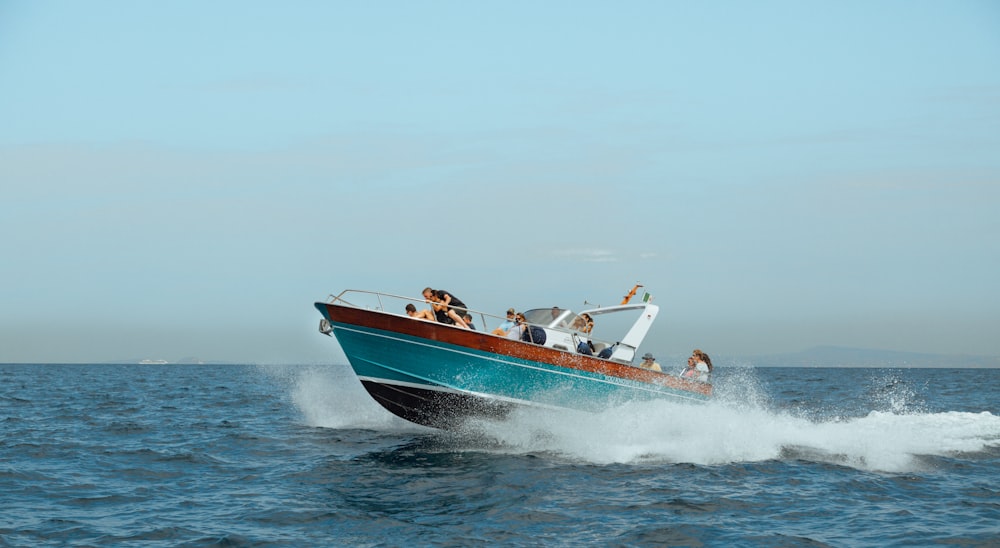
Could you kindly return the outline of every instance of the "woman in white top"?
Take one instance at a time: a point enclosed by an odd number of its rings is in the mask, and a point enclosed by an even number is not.
[[[526,329],[525,318],[522,313],[517,313],[515,317],[514,324],[506,333],[506,338],[514,340],[521,340],[523,334]]]
[[[710,358],[704,352],[699,349],[695,349],[689,358],[687,368],[681,374],[682,377],[703,382],[709,382],[712,369]]]
[[[699,373],[697,380],[704,382],[709,382],[709,380],[712,369],[711,361],[708,355],[698,348],[693,351],[693,355],[696,363],[695,368]]]

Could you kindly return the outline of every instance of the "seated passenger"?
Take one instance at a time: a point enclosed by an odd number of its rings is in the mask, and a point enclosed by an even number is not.
[[[589,334],[594,326],[594,320],[587,314],[582,314],[574,319],[570,329],[584,333]]]
[[[661,366],[656,362],[654,356],[650,353],[646,353],[643,357],[639,367],[650,370],[661,372],[662,370]]]
[[[421,310],[418,312],[415,306],[411,303],[406,305],[405,310],[407,315],[415,319],[420,319],[433,322],[438,321],[432,311],[428,309]]]
[[[700,349],[696,349],[692,352],[696,363],[695,368],[699,374],[697,380],[704,382],[709,382],[711,373],[713,368],[709,356]]]
[[[709,382],[709,374],[711,370],[709,365],[710,361],[706,362],[707,356],[699,350],[695,350],[692,356],[688,358],[687,367],[681,374],[682,377],[702,382]]]
[[[466,313],[463,317],[463,319],[467,325],[470,330],[475,330],[475,327],[473,323],[472,317],[470,314]]]
[[[506,338],[514,340],[521,340],[522,337],[526,329],[525,316],[521,313],[517,313],[515,317],[515,325],[505,334]]]
[[[516,313],[514,308],[508,308],[506,315],[506,320],[501,323],[497,328],[492,331],[493,334],[501,336],[505,336],[512,326],[513,327],[515,324],[515,317]]]
[[[696,358],[696,362],[697,362],[704,367],[699,367],[700,371],[711,373],[713,371],[713,367],[711,361],[709,357],[706,353],[699,349],[695,349],[692,354]]]
[[[680,376],[684,378],[693,378],[698,374],[695,368],[695,362],[693,356],[687,359],[687,364],[685,369],[681,372]]]

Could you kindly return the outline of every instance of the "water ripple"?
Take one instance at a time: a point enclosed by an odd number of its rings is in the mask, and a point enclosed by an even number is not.
[[[460,433],[441,433],[399,422],[374,404],[341,368],[222,366],[5,366],[0,368],[0,545],[298,546],[309,545],[590,545],[864,546],[952,544],[985,547],[1000,537],[1000,419],[993,394],[1000,393],[998,371],[978,372],[976,379],[935,371],[865,371],[859,386],[857,371],[784,370],[757,377],[752,369],[719,376],[721,401],[697,408],[635,403],[601,415],[522,413],[503,423],[476,422]]]

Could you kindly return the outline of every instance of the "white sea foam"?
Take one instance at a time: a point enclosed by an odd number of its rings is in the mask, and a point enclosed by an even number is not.
[[[267,367],[267,373],[273,377],[281,378],[287,384],[291,400],[303,417],[305,424],[316,427],[340,429],[361,429],[414,431],[422,428],[394,416],[374,402],[347,365],[332,365],[328,366],[292,367]]]
[[[722,401],[699,406],[654,402],[628,404],[599,414],[522,410],[502,422],[477,421],[469,426],[499,440],[509,450],[521,452],[549,452],[597,464],[646,461],[711,465],[793,458],[838,464],[863,469],[902,473],[920,467],[919,456],[947,456],[981,451],[989,447],[1000,447],[1000,418],[987,412],[975,413],[960,412],[901,414],[873,411],[866,416],[844,420],[816,421],[766,409],[732,406]]]
[[[473,440],[482,440],[489,449],[515,453],[545,453],[596,464],[640,462],[687,463],[709,465],[766,461],[776,459],[798,459],[887,472],[905,472],[922,468],[921,456],[949,456],[1000,447],[1000,417],[987,412],[914,412],[906,402],[872,402],[872,411],[860,416],[814,418],[790,410],[776,410],[751,370],[739,378],[740,390],[717,390],[715,400],[702,406],[664,402],[633,402],[599,413],[565,410],[517,409],[502,421],[470,420],[463,433]],[[371,399],[346,365],[268,370],[269,375],[285,377],[292,401],[310,426],[340,429],[350,428],[410,432],[432,432],[391,415]]]

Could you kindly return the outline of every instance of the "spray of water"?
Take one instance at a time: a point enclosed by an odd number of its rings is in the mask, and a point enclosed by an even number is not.
[[[798,409],[775,410],[751,367],[729,376],[726,384],[718,387],[712,402],[702,406],[664,402],[634,402],[597,414],[570,411],[554,412],[523,408],[503,422],[477,421],[467,427],[499,440],[506,449],[515,452],[544,452],[576,460],[600,464],[638,462],[690,463],[708,466],[782,459],[822,462],[875,471],[904,472],[922,469],[925,456],[947,457],[1000,447],[1000,418],[988,412],[976,413],[959,412],[927,413],[911,401],[915,392],[896,378],[875,378],[867,412],[846,417],[838,413],[808,413]]]
[[[330,365],[326,366],[269,366],[264,371],[285,386],[292,402],[302,415],[304,423],[310,426],[335,429],[365,429],[387,431],[426,431],[421,428],[392,415],[372,400],[348,365]]]
[[[883,377],[869,379],[868,411],[848,413],[776,409],[754,369],[748,366],[729,373],[725,384],[717,384],[714,400],[701,406],[662,401],[632,402],[597,414],[579,411],[524,408],[515,410],[502,421],[468,420],[460,434],[470,450],[487,450],[518,454],[548,454],[555,457],[596,464],[649,462],[718,465],[783,459],[830,463],[867,470],[902,472],[920,469],[923,456],[952,456],[1000,447],[1000,418],[988,412],[976,413],[959,412],[927,413],[914,403],[914,390],[897,378]],[[346,365],[289,369],[284,373],[292,401],[310,426],[338,429],[363,429],[422,433],[433,432],[396,418],[373,402]]]

